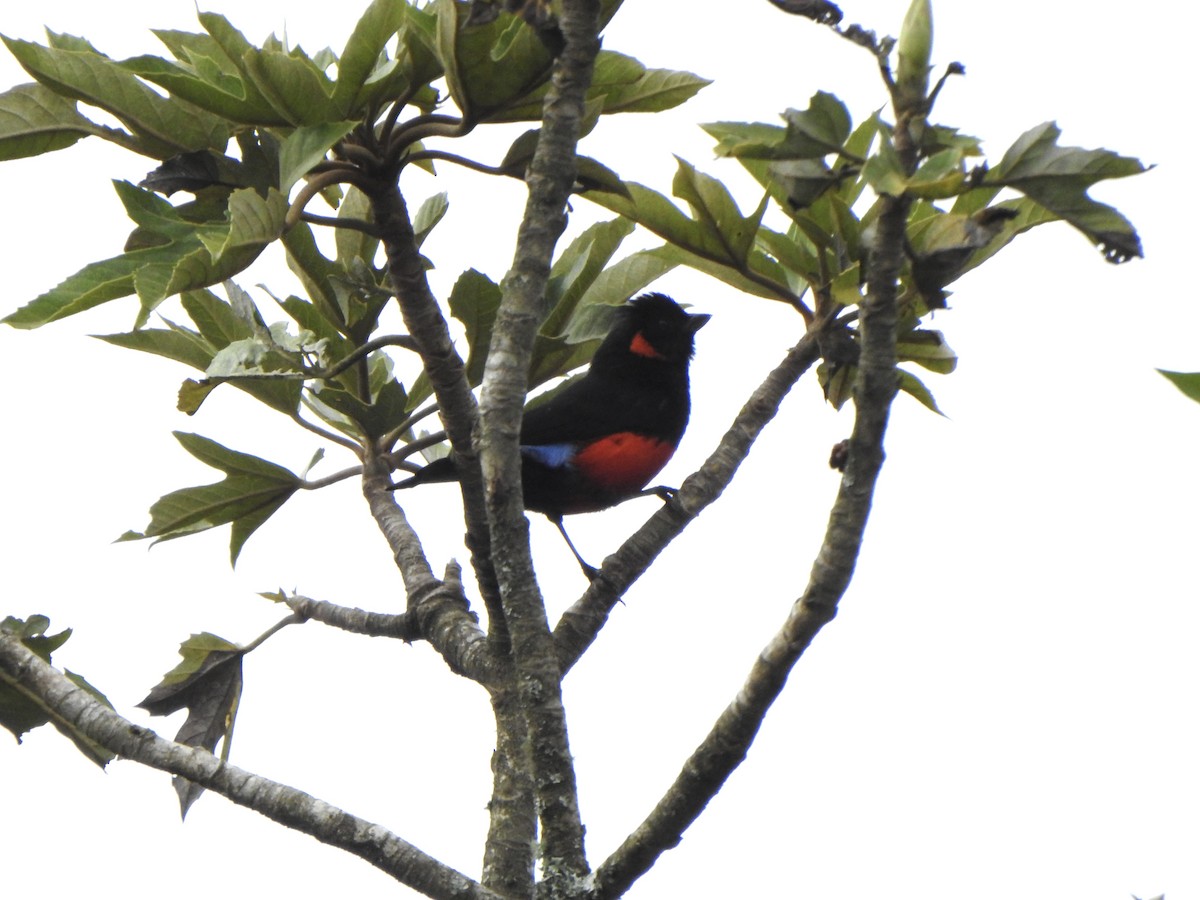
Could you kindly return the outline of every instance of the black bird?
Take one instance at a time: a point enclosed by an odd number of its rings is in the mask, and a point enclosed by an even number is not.
[[[688,368],[694,349],[694,335],[711,317],[706,314],[688,314],[673,299],[661,293],[647,293],[619,308],[614,324],[596,352],[586,373],[547,400],[525,408],[520,436],[524,507],[547,516],[559,529],[589,579],[596,573],[577,553],[561,522],[564,515],[600,511],[647,492],[666,496],[670,489],[643,490],[672,456],[686,428],[690,410]],[[430,464],[394,487],[404,489],[427,483],[458,480],[452,457],[446,457]]]

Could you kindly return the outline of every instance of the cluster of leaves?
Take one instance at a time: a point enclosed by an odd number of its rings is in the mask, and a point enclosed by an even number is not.
[[[154,715],[167,715],[185,708],[189,712],[176,737],[176,742],[213,751],[222,742],[222,758],[227,760],[242,686],[242,660],[247,650],[207,632],[190,636],[180,647],[181,662],[171,670],[139,705]],[[87,735],[57,707],[0,670],[0,723],[19,739],[32,729],[51,722],[94,762],[104,768],[115,756]],[[48,616],[34,615],[25,620],[9,616],[0,622],[0,634],[13,637],[47,663],[72,634],[69,628],[50,636]],[[182,778],[173,779],[184,816],[203,789]],[[64,674],[70,681],[111,709],[110,701],[79,674],[66,670]]]
[[[0,670],[0,724],[9,730],[20,741],[23,735],[34,728],[50,723],[75,743],[82,753],[100,766],[104,766],[113,759],[113,754],[86,736],[54,706]],[[51,654],[60,648],[72,635],[70,628],[49,636],[50,619],[43,615],[33,615],[24,620],[9,616],[0,621],[0,634],[13,637],[47,663],[51,662]],[[77,673],[65,670],[66,677],[77,686],[85,690],[102,703],[111,708],[107,698]]]
[[[703,126],[716,141],[717,155],[737,160],[765,190],[754,211],[744,213],[723,183],[680,159],[672,191],[690,210],[685,213],[667,197],[644,185],[628,184],[625,194],[588,194],[592,199],[664,238],[665,246],[641,254],[643,264],[665,270],[678,263],[700,269],[745,293],[794,305],[807,317],[841,315],[863,302],[869,265],[872,227],[885,196],[914,198],[908,226],[908,264],[903,276],[898,358],[942,374],[952,371],[957,360],[940,333],[922,326],[931,311],[946,307],[946,286],[1002,249],[1019,234],[1049,221],[1067,221],[1100,247],[1106,259],[1117,263],[1142,254],[1134,227],[1117,210],[1091,199],[1085,191],[1097,181],[1143,172],[1140,162],[1108,151],[1058,147],[1059,130],[1052,122],[1037,126],[1022,136],[992,169],[982,162],[981,142],[947,127],[927,126],[919,136],[920,165],[908,174],[893,148],[894,127],[876,115],[855,126],[846,107],[833,95],[819,91],[805,110],[786,110],[783,125],[725,122]],[[827,356],[820,375],[829,401],[839,408],[848,398],[854,379],[853,353],[847,360]],[[902,371],[901,387],[936,411],[933,396],[913,373]],[[769,226],[770,212],[782,213],[783,230]],[[1024,195],[995,202],[1005,187]],[[804,301],[806,293],[816,298],[812,311]]]
[[[453,0],[439,0],[426,6],[377,0],[365,12],[340,55],[288,47],[274,37],[255,47],[220,14],[200,13],[203,32],[157,31],[172,56],[112,60],[83,39],[51,33],[46,46],[5,37],[8,48],[37,81],[0,94],[0,160],[63,149],[85,136],[97,136],[164,163],[139,185],[117,182],[117,193],[135,227],[120,255],[90,265],[3,319],[12,327],[34,328],[131,294],[141,301],[134,331],[104,337],[114,344],[175,359],[204,373],[182,385],[178,408],[191,415],[219,384],[233,384],[278,412],[298,420],[306,411],[329,438],[351,448],[412,437],[411,425],[433,410],[418,408],[432,393],[425,377],[403,385],[383,349],[364,354],[378,338],[379,316],[392,295],[371,227],[371,205],[361,189],[321,187],[318,194],[336,210],[335,255],[323,252],[302,207],[311,197],[302,186],[289,214],[289,194],[361,133],[388,130],[402,163],[428,166],[439,156],[520,178],[536,146],[536,128],[519,137],[498,166],[484,166],[426,146],[435,135],[449,141],[483,124],[539,121],[553,58],[543,35],[507,13],[484,21]],[[231,555],[235,560],[246,538],[304,482],[300,475],[193,435],[179,436],[186,449],[227,474],[224,482],[173,492],[154,505],[150,527],[124,537],[172,538],[232,521]],[[616,221],[588,232],[562,253],[551,287],[560,302],[539,346],[534,382],[542,383],[586,362],[608,321],[603,314],[574,317],[576,310],[617,305],[646,282],[624,269],[604,271],[631,225]],[[588,129],[604,114],[657,111],[682,103],[708,82],[688,73],[649,69],[619,52],[601,52],[588,101]],[[477,386],[500,290],[485,274],[468,270],[456,283],[448,304],[468,332],[470,384]],[[276,300],[287,321],[270,322],[232,279],[277,240],[306,294]],[[423,202],[412,220],[417,248],[449,209],[445,193]],[[149,327],[150,316],[164,300],[178,294],[190,322]],[[581,184],[621,191],[617,176],[595,161],[583,161]],[[91,122],[77,108],[82,101],[118,119],[118,129]],[[192,192],[194,199],[175,206],[155,193]],[[621,4],[606,0],[602,14],[606,22]],[[333,368],[359,354],[363,366]],[[440,111],[448,99],[458,110],[455,118]],[[208,289],[224,282],[225,298]]]
[[[340,55],[289,48],[274,37],[255,47],[221,15],[200,13],[203,32],[156,31],[172,56],[111,60],[83,39],[51,33],[46,46],[5,38],[7,46],[37,81],[0,94],[0,159],[47,152],[93,134],[165,163],[140,185],[115,185],[135,228],[121,255],[90,265],[4,319],[16,327],[35,327],[135,293],[141,306],[134,331],[105,337],[111,343],[172,358],[204,373],[181,388],[179,408],[191,415],[219,384],[230,383],[297,421],[304,410],[316,418],[327,436],[351,448],[413,439],[412,425],[431,412],[427,378],[402,385],[382,348],[331,376],[330,368],[369,347],[391,293],[373,232],[369,200],[358,188],[336,189],[311,180],[288,210],[295,185],[344,153],[355,135],[386,133],[403,164],[462,159],[426,145],[437,137],[450,141],[484,123],[538,121],[552,59],[544,33],[505,13],[484,21],[455,0],[438,0],[427,7],[377,0],[365,12]],[[828,342],[820,377],[828,399],[840,408],[856,375],[853,310],[864,299],[872,224],[884,195],[913,197],[899,351],[901,359],[935,372],[950,372],[957,360],[940,333],[923,325],[929,311],[945,306],[945,287],[1036,224],[1062,219],[1077,227],[1116,262],[1141,253],[1135,233],[1124,217],[1085,194],[1093,182],[1142,171],[1138,162],[1106,151],[1059,147],[1052,123],[1029,130],[992,169],[982,164],[979,140],[938,126],[919,134],[920,166],[907,172],[893,148],[894,127],[875,114],[856,126],[838,98],[821,91],[804,110],[785,111],[782,125],[724,122],[706,125],[720,156],[738,160],[764,189],[760,202],[745,214],[723,183],[681,159],[672,189],[687,211],[650,187],[624,181],[596,160],[581,160],[579,188],[620,218],[591,228],[560,253],[549,287],[555,307],[536,348],[530,384],[538,385],[585,363],[606,327],[610,309],[679,264],[697,267],[747,294],[790,303],[810,322],[841,316],[846,339]],[[175,492],[154,505],[150,527],[126,537],[170,538],[232,521],[234,559],[248,536],[304,484],[302,476],[192,435],[181,439],[189,451],[227,473],[224,482]],[[614,51],[600,52],[584,122],[591,129],[603,114],[658,111],[685,101],[707,82],[687,73],[651,69]],[[469,383],[478,385],[501,290],[486,274],[472,270],[458,278],[447,304],[467,330]],[[277,300],[288,321],[269,324],[247,294],[228,281],[277,240],[308,295]],[[336,254],[322,253],[302,205],[318,192],[336,209]],[[536,127],[517,139],[498,166],[471,165],[521,178],[536,144]],[[448,198],[440,193],[421,204],[413,223],[417,248],[447,212]],[[663,238],[663,246],[613,260],[634,223]],[[152,310],[178,294],[191,324],[146,327]],[[80,100],[105,110],[124,127],[101,127],[77,111]],[[908,370],[901,387],[936,411],[932,393]],[[901,73],[928,69],[908,62],[920,48],[900,48]],[[175,206],[155,194],[189,190],[196,198]],[[433,112],[446,98],[459,110],[456,117]],[[995,202],[1004,187],[1023,195]],[[226,299],[207,289],[226,281]],[[621,4],[607,0],[605,22]]]

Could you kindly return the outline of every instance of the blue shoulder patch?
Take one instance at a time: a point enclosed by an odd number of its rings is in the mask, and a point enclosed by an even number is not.
[[[564,443],[560,444],[538,445],[524,445],[520,448],[522,455],[531,459],[549,468],[564,468],[571,464],[577,452],[576,446],[572,443]]]

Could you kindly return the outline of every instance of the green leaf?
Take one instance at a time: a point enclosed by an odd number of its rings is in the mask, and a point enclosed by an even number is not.
[[[198,18],[213,43],[202,42],[199,50],[192,50],[190,45],[184,53],[191,59],[203,58],[202,70],[208,73],[207,77],[246,100],[248,110],[245,116],[230,115],[236,121],[247,121],[251,124],[292,124],[292,119],[278,110],[272,100],[259,89],[251,73],[250,60],[260,51],[220,14],[200,12]]]
[[[337,291],[334,286],[333,279],[344,272],[344,268],[323,255],[318,247],[310,226],[304,222],[299,222],[283,234],[281,239],[287,254],[287,266],[298,278],[307,294],[330,324],[339,329],[345,325],[345,311],[339,307]],[[339,238],[344,230],[338,228]]]
[[[945,415],[938,406],[934,397],[927,387],[914,374],[898,368],[899,384],[899,389],[915,398],[930,410],[940,415]]]
[[[408,4],[391,0],[373,0],[358,21],[339,58],[337,82],[332,100],[344,116],[356,118],[364,107],[363,98],[364,88],[372,78],[378,79],[382,75],[376,68],[390,40],[407,20]]]
[[[116,756],[88,737],[72,722],[64,718],[53,706],[18,683],[16,679],[0,671],[0,724],[12,732],[19,744],[23,735],[34,728],[51,722],[65,736],[69,738],[85,756],[103,768]],[[17,640],[47,663],[51,663],[51,654],[65,643],[72,633],[68,628],[54,635],[45,634],[51,622],[45,615],[34,615],[25,620],[9,616],[0,621],[0,635]],[[93,687],[82,676],[66,671],[65,676],[111,709],[111,704],[105,696]]]
[[[347,377],[338,382],[327,382],[319,386],[316,398],[310,396],[307,401],[312,409],[333,427],[359,441],[372,441],[393,430],[406,416],[410,408],[410,399],[403,386],[395,379],[389,357],[382,352],[370,355],[368,364],[371,402],[366,402],[346,386],[354,379]]]
[[[679,106],[712,82],[688,72],[663,69],[648,69],[634,58],[604,49],[597,56],[592,82],[586,96],[589,103],[596,104],[599,114],[658,112]],[[544,85],[516,104],[491,116],[489,121],[500,122],[537,121],[541,119],[543,102],[546,89]]]
[[[898,359],[902,361],[912,361],[929,370],[942,374],[950,374],[957,366],[957,356],[947,343],[939,330],[917,329],[898,336],[896,350]]]
[[[269,43],[261,49],[255,49],[243,55],[242,64],[249,79],[277,113],[295,126],[316,125],[340,121],[346,117],[333,98],[334,84],[325,73],[324,67],[298,47],[289,51]]]
[[[825,92],[817,92],[810,100],[809,106],[804,110],[789,109],[783,116],[786,123],[786,136],[776,155],[771,158],[818,158],[833,153],[840,153],[851,133],[852,121],[846,106],[835,96]]]
[[[854,177],[859,174],[860,160],[866,154],[879,127],[873,116],[851,134],[849,117],[840,101],[828,94],[816,94],[806,112],[788,111],[792,118],[788,129],[757,123],[711,123],[703,128],[718,141],[717,155],[734,156],[787,214],[807,233],[815,248],[830,246],[830,237],[811,230],[812,218],[806,211],[827,197],[832,188],[840,188],[842,204],[847,210],[862,190],[862,180]],[[823,160],[830,141],[842,140],[845,135],[843,150],[846,156],[830,168]]]
[[[763,123],[723,122],[704,123],[700,127],[718,142],[715,150],[716,156],[736,158],[740,160],[751,159],[770,159],[775,150],[784,140],[786,133],[785,127]]]
[[[437,0],[434,6],[437,16],[437,52],[443,67],[449,92],[467,121],[476,122],[493,118],[497,121],[515,121],[501,115],[502,111],[515,105],[549,79],[552,61],[551,55],[532,29],[511,14],[503,13],[490,22],[466,26],[468,7],[453,0]],[[536,118],[540,118],[540,105]]]
[[[181,298],[182,306],[197,327],[201,335],[216,349],[222,348],[237,340],[250,337],[254,334],[254,327],[237,313],[229,302],[223,300],[210,290],[193,290],[183,294]]]
[[[65,37],[50,33],[51,41],[69,45],[73,49],[62,49],[4,37],[4,42],[23,67],[41,83],[66,98],[83,101],[107,111],[119,119],[138,139],[141,151],[156,158],[165,159],[178,153],[208,148],[223,149],[229,137],[228,126],[218,118],[179,100],[165,98],[139,81],[137,77],[112,60]]]
[[[772,178],[779,186],[780,191],[786,198],[788,210],[797,210],[809,207],[830,189],[837,187],[841,180],[841,175],[820,159],[803,159],[799,160],[785,160],[772,163],[769,168]]]
[[[492,333],[501,298],[500,288],[485,275],[477,270],[471,269],[461,275],[454,284],[449,299],[449,308],[452,315],[464,324],[469,350],[466,366],[468,383],[473,387],[481,382]]]
[[[211,36],[168,31],[155,31],[156,35],[181,58],[179,64],[149,54],[120,62],[122,68],[169,91],[174,95],[222,118],[237,123],[270,127],[290,124],[286,118],[275,111],[269,102],[239,70]]]
[[[199,435],[175,432],[176,437],[188,452],[207,464],[225,472],[226,478],[218,483],[178,490],[162,497],[151,507],[151,521],[144,533],[128,532],[118,540],[154,538],[168,540],[232,522],[234,527],[231,543],[231,563],[235,561],[247,538],[301,486],[302,481],[289,470],[254,456],[234,451]]]
[[[598,98],[602,100],[604,114],[639,112],[659,112],[679,106],[712,82],[689,72],[664,69],[648,69],[635,59],[612,51],[601,51],[597,58],[594,76],[588,95],[589,99]]]
[[[302,329],[312,332],[319,340],[326,342],[328,360],[341,360],[352,351],[353,347],[324,316],[318,306],[294,295],[277,302],[298,325]]]
[[[330,148],[344,137],[357,123],[353,121],[333,121],[297,128],[281,142],[279,158],[279,188],[285,194],[324,158]]]
[[[851,133],[852,122],[847,107],[835,96],[825,92],[814,93],[806,110],[789,109],[783,115],[787,127],[745,123],[713,123],[703,126],[706,132],[718,139],[717,154],[741,159],[786,160],[819,159],[828,155],[841,153]]]
[[[1100,180],[1125,177],[1147,171],[1138,160],[1102,149],[1090,150],[1057,146],[1061,132],[1055,123],[1049,122],[1035,127],[1020,137],[1005,154],[1000,163],[988,172],[983,184],[1014,188],[1082,232],[1101,249],[1108,261],[1118,263],[1143,255],[1140,240],[1131,223],[1113,208],[1091,199],[1087,194],[1088,188]]]
[[[818,382],[823,390],[826,401],[836,410],[840,410],[848,400],[852,397],[854,384],[857,373],[857,367],[850,365],[831,366],[825,362],[821,362],[817,368]]]
[[[940,151],[925,160],[906,184],[909,195],[924,199],[940,199],[958,196],[965,181],[966,175],[963,150],[957,147]]]
[[[890,139],[884,136],[876,153],[867,160],[863,170],[864,179],[878,194],[896,197],[902,196],[908,187],[908,178],[903,164],[899,158]]]
[[[815,253],[807,246],[807,242],[802,242],[764,227],[760,227],[756,239],[760,246],[790,272],[794,273],[802,279],[807,286],[820,285],[822,278],[821,266]]]
[[[188,715],[176,736],[175,741],[188,746],[201,747],[212,753],[223,739],[222,760],[228,759],[243,683],[242,661],[246,652],[242,648],[210,633],[193,634],[180,646],[181,662],[164,677],[138,705],[153,715],[164,716],[186,707]],[[172,782],[181,803],[181,817],[185,817],[190,807],[203,791],[201,787],[176,775]]]
[[[441,98],[429,84],[443,75],[444,71],[436,49],[438,27],[437,16],[427,9],[419,9],[406,3],[397,5],[405,11],[405,21],[398,34],[396,55],[393,64],[385,62],[371,74],[359,95],[358,102],[365,106],[371,104],[379,105],[408,95],[415,89],[410,102],[426,113],[431,112]]]
[[[133,332],[95,336],[107,343],[126,348],[154,354],[180,362],[202,371],[206,369],[216,351],[201,335],[188,329],[173,327],[168,329],[140,329]]]
[[[709,235],[724,250],[725,260],[713,256],[716,261],[727,261],[735,266],[741,266],[745,264],[766,207],[766,196],[751,216],[743,216],[727,188],[716,179],[699,172],[684,160],[677,158],[678,168],[673,184],[673,193],[691,205],[694,217],[705,226]]]
[[[251,251],[254,259],[265,246],[279,237],[283,231],[288,205],[286,197],[272,188],[265,199],[252,189],[245,188],[233,192],[229,197],[226,224],[198,228],[198,236],[208,250],[214,264],[219,264],[226,255],[238,251]],[[188,288],[214,283],[206,280],[200,285],[187,285]],[[182,288],[175,288],[170,294],[179,292]],[[245,254],[237,254],[237,259],[243,259]]]
[[[679,264],[677,260],[670,259],[655,250],[648,250],[632,254],[603,269],[585,289],[577,302],[577,308],[586,308],[594,306],[616,306],[640,292]]]
[[[1194,401],[1200,402],[1200,373],[1187,373],[1158,369],[1157,371],[1166,378],[1188,397]]]
[[[673,265],[682,264],[713,275],[747,293],[774,300],[791,299],[785,272],[779,264],[765,254],[753,248],[756,225],[765,208],[762,204],[750,217],[743,217],[734,205],[723,205],[728,192],[718,183],[690,185],[692,168],[681,161],[676,188],[691,193],[707,208],[695,220],[688,217],[666,197],[640,184],[627,182],[628,195],[594,191],[586,192],[587,198],[596,204],[626,217],[666,240],[671,245],[656,252]],[[745,267],[760,277],[752,278],[740,271],[736,253],[740,252],[748,233],[751,245],[744,256]],[[728,225],[724,233],[716,223],[717,214]]]
[[[616,172],[591,157],[577,155],[575,161],[576,166],[574,191],[578,192],[590,190],[603,190],[628,196],[627,188]],[[525,132],[512,143],[498,167],[501,174],[520,180],[524,180],[535,153],[541,129],[532,129]],[[597,116],[600,109],[595,106]]]
[[[22,84],[0,94],[0,161],[34,156],[68,147],[87,135],[105,135],[105,130],[78,113],[75,102],[64,98],[45,86],[34,84]]]
[[[921,219],[914,219],[908,233],[911,246],[915,253],[913,273],[920,289],[927,295],[935,293],[997,253],[1017,236],[1039,225],[1059,220],[1055,215],[1031,200],[1023,198],[983,207],[973,214],[943,213],[928,206],[933,214]],[[955,210],[973,208],[976,204],[969,199],[977,191],[971,191],[959,198],[969,202],[954,205]],[[986,197],[991,189],[976,189]]]
[[[634,230],[634,224],[623,217],[605,222],[597,223],[589,227],[563,250],[553,264],[546,292],[554,306],[539,332],[544,336],[559,336],[580,305],[595,302],[595,298],[585,299],[621,244]],[[632,294],[626,294],[615,301],[624,302]]]
[[[413,228],[416,245],[419,249],[433,229],[444,217],[448,211],[448,193],[442,192],[428,198],[422,203],[413,219]]]
[[[164,243],[138,249],[90,265],[1,320],[18,328],[33,328],[73,315],[114,299],[137,293],[142,305],[142,322],[147,313],[169,296],[223,281],[247,267],[272,240],[282,232],[287,200],[273,190],[265,200],[248,188],[230,194],[225,223],[196,225],[179,217],[178,210],[159,198],[128,183],[116,181],[115,186],[131,218],[150,233],[158,236]]]

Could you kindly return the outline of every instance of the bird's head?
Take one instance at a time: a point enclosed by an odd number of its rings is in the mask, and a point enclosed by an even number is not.
[[[619,310],[618,318],[605,343],[613,342],[613,352],[625,351],[641,357],[676,362],[690,359],[694,351],[694,335],[711,317],[707,314],[689,314],[671,298],[662,293],[646,293],[632,300]]]

